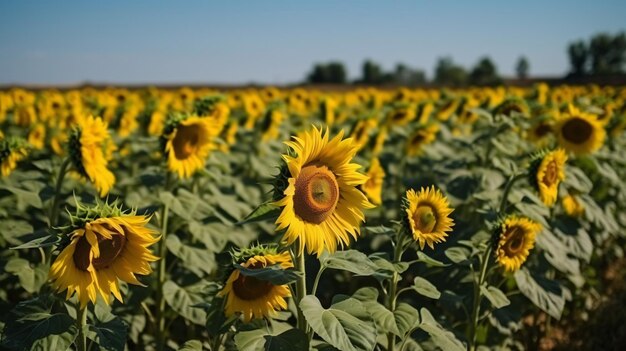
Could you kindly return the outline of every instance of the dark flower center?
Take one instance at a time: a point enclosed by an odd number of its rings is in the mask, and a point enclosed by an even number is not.
[[[193,125],[189,126],[179,125],[177,128],[176,136],[174,138],[173,143],[173,147],[175,155],[177,159],[186,159],[194,153],[197,149],[198,143],[200,138],[199,129],[198,127]]]
[[[323,166],[319,167],[314,165],[310,165],[302,168],[298,177],[295,183],[294,206],[294,211],[299,217],[308,222],[318,224],[322,222],[332,214],[338,202],[339,196],[339,187],[335,176],[327,167]]]
[[[578,117],[574,117],[568,121],[563,125],[562,132],[563,136],[566,140],[575,144],[581,144],[587,141],[591,136],[593,132],[593,126],[587,121],[583,119]]]
[[[112,239],[108,239],[98,233],[95,233],[97,238],[100,252],[100,256],[98,258],[94,258],[91,262],[96,270],[104,269],[110,266],[115,261],[122,251],[127,240],[124,234],[113,234]],[[80,270],[87,271],[90,263],[89,259],[92,248],[84,234],[77,242],[73,256],[75,266]],[[103,225],[110,231],[113,231],[107,225]]]

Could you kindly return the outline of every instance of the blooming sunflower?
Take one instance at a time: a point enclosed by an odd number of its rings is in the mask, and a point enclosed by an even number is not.
[[[142,285],[137,279],[136,274],[146,275],[152,272],[150,262],[159,259],[151,253],[148,247],[160,239],[155,236],[156,232],[145,227],[151,218],[144,216],[138,216],[134,213],[124,214],[117,207],[112,208],[105,204],[93,209],[78,209],[88,217],[72,222],[81,223],[70,229],[69,237],[70,243],[61,252],[51,266],[49,274],[53,286],[58,292],[67,290],[66,299],[70,299],[75,293],[83,309],[90,300],[94,304],[99,294],[108,305],[111,293],[118,301],[122,302],[122,296],[119,287],[119,280],[136,285]]]
[[[379,206],[382,202],[382,189],[384,181],[385,174],[384,170],[381,166],[380,162],[378,158],[374,158],[371,163],[370,167],[367,174],[368,178],[367,182],[361,186],[362,191],[363,190],[367,197],[373,204]]]
[[[162,137],[162,141],[167,158],[167,164],[170,171],[175,172],[182,178],[188,178],[198,170],[204,167],[206,158],[214,147],[213,138],[219,134],[220,128],[209,118],[194,116],[175,115],[169,120]]]
[[[424,146],[432,143],[436,138],[437,133],[439,130],[439,126],[436,124],[432,124],[426,127],[420,127],[411,135],[407,141],[406,148],[406,152],[408,156],[415,156],[421,154]]]
[[[403,104],[396,107],[390,111],[387,115],[387,125],[393,125],[402,126],[407,124],[413,120],[416,116],[416,107],[411,104]]]
[[[285,114],[281,110],[277,108],[272,108],[267,110],[264,116],[261,120],[261,125],[259,129],[261,133],[261,141],[266,142],[270,140],[274,140],[278,138],[281,124],[285,118]]]
[[[512,216],[508,216],[499,227],[496,233],[496,250],[495,254],[496,260],[507,272],[517,271],[526,260],[530,251],[534,246],[536,236],[541,229],[541,225],[527,218]]]
[[[78,125],[73,130],[69,139],[69,143],[70,157],[75,169],[77,170],[81,177],[89,179],[94,185],[102,198],[110,191],[115,182],[115,176],[107,167],[109,161],[112,157],[112,153],[115,148],[107,129],[107,124],[101,119],[90,116],[81,119]]]
[[[421,188],[419,192],[409,189],[406,193],[404,204],[406,216],[405,219],[405,224],[408,230],[413,236],[422,250],[426,244],[433,250],[435,243],[443,242],[448,235],[446,232],[451,231],[454,224],[453,220],[449,216],[453,210],[449,206],[447,198],[443,195],[439,189],[435,190],[434,186],[427,188]]]
[[[567,160],[567,155],[563,149],[557,149],[539,156],[538,156],[531,167],[531,184],[533,184],[537,190],[542,201],[545,205],[550,207],[553,206],[557,198],[559,183],[566,178],[565,177],[564,167]]]
[[[562,205],[565,212],[568,216],[573,217],[579,217],[583,215],[585,211],[585,207],[576,196],[569,194],[562,198]]]
[[[568,113],[566,113],[557,121],[556,132],[560,145],[568,151],[578,154],[586,154],[594,152],[601,148],[606,137],[606,132],[604,128],[594,115],[582,112],[570,104],[568,107]]]
[[[17,163],[25,158],[28,154],[28,148],[26,143],[23,139],[15,137],[9,137],[5,138],[3,136],[0,140],[0,171],[2,176],[6,177],[17,167]]]
[[[36,124],[28,134],[28,141],[34,148],[39,150],[43,149],[46,137],[46,128],[44,124]]]
[[[277,230],[286,229],[283,241],[289,245],[299,238],[299,254],[307,247],[309,253],[315,253],[319,256],[325,250],[331,253],[336,251],[338,243],[342,246],[350,242],[350,236],[356,239],[360,233],[360,223],[365,220],[361,209],[374,207],[357,187],[364,184],[368,177],[358,172],[360,165],[350,162],[359,148],[352,138],[343,139],[343,131],[329,141],[329,133],[313,127],[310,131],[303,132],[301,136],[285,143],[296,155],[283,155],[285,166],[281,177],[286,178],[276,190],[276,205],[284,208],[276,221]]]
[[[233,316],[237,313],[241,313],[246,323],[254,319],[258,319],[276,316],[276,310],[287,309],[286,297],[292,297],[288,285],[275,285],[268,281],[262,280],[252,276],[248,276],[241,274],[240,270],[234,269],[230,275],[223,289],[216,296],[225,297],[225,305],[224,312],[227,317]],[[246,259],[240,263],[241,266],[250,269],[260,269],[274,265],[278,265],[283,269],[294,267],[288,252],[278,254],[270,252],[255,255]]]

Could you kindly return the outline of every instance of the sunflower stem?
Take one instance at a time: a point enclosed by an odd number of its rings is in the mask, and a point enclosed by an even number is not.
[[[161,239],[159,243],[159,259],[157,277],[157,295],[156,299],[157,307],[156,315],[157,327],[157,350],[163,350],[165,346],[165,327],[166,323],[165,314],[165,301],[163,293],[163,288],[166,278],[166,257],[167,253],[166,240],[168,228],[169,204],[165,203],[163,206],[161,221]],[[168,172],[166,177],[165,186],[165,191],[169,190],[170,182],[170,173]]]
[[[474,280],[474,295],[471,318],[467,335],[469,344],[470,346],[470,350],[476,350],[476,332],[479,322],[480,305],[482,297],[481,287],[485,281],[490,260],[490,257],[492,250],[491,244],[486,249],[483,256],[481,260],[481,268],[480,275],[478,281]]]
[[[59,203],[61,199],[60,195],[63,182],[66,173],[71,161],[69,158],[66,158],[59,169],[59,172],[57,176],[55,187],[55,191],[53,200],[50,211],[50,215],[49,219],[50,221],[50,227],[54,227],[57,225],[59,210]]]
[[[390,283],[388,298],[388,307],[389,311],[394,312],[396,307],[397,291],[397,287],[399,279],[399,275],[397,271],[394,271]],[[399,233],[398,241],[395,246],[394,251],[393,263],[395,264],[400,262],[404,251],[404,245],[403,238],[401,238]],[[387,351],[393,351],[395,347],[395,343],[396,339],[394,334],[390,331],[387,335]]]
[[[77,314],[76,323],[78,330],[78,335],[75,342],[78,351],[87,351],[87,339],[84,330],[86,326],[87,316],[87,310],[86,306],[81,308],[80,304],[77,304]]]
[[[508,180],[500,203],[498,215],[504,215],[504,211],[505,212],[509,194],[513,186],[517,181],[526,177],[526,175],[522,173],[523,174],[511,175]]]
[[[295,267],[298,272],[300,272],[300,276],[296,282],[296,304],[298,313],[297,320],[297,327],[301,330],[306,334],[308,334],[308,324],[300,307],[300,303],[302,299],[306,296],[306,280],[305,257],[305,253],[298,248],[296,242],[296,247],[293,248],[296,254]]]

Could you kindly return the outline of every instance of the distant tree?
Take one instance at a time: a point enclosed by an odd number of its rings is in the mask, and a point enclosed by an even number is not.
[[[587,72],[587,65],[589,56],[589,52],[587,47],[584,41],[580,40],[570,44],[568,47],[568,54],[571,68],[570,75],[575,76],[584,76]]]
[[[482,57],[479,61],[474,67],[471,72],[469,76],[469,81],[471,84],[483,86],[488,85],[496,85],[501,83],[502,81],[497,72],[496,66],[489,57]]]
[[[426,76],[423,70],[413,69],[402,63],[396,64],[396,67],[392,79],[393,82],[400,85],[422,85],[426,83]]]
[[[381,84],[384,79],[384,74],[379,64],[373,62],[370,60],[366,60],[362,66],[362,77],[360,82],[366,84]]]
[[[624,70],[624,65],[626,61],[626,34],[622,32],[614,36],[607,33],[600,33],[591,38],[589,45],[589,54],[591,61],[591,72],[594,74],[609,74],[622,73]]]
[[[516,69],[517,77],[520,79],[526,79],[528,76],[530,65],[526,57],[522,56],[518,59],[518,61],[516,65]]]
[[[438,59],[435,69],[434,76],[434,81],[438,84],[444,85],[457,86],[464,85],[467,81],[467,73],[464,68],[455,64],[450,57],[443,57]]]
[[[315,84],[323,83],[330,84],[345,84],[347,80],[347,73],[344,64],[340,62],[333,61],[325,64],[321,64],[319,63],[315,64],[311,72],[307,77],[307,82]]]

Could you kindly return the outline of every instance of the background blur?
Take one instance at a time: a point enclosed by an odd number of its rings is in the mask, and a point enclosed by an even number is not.
[[[535,77],[561,77],[574,71],[567,47],[581,39],[588,48],[595,34],[608,33],[596,51],[606,51],[619,46],[618,34],[626,28],[626,2],[617,0],[600,1],[467,1],[371,1],[345,2],[323,0],[314,2],[292,1],[176,1],[109,1],[103,2],[65,1],[1,1],[0,9],[0,84],[74,84],[83,82],[121,84],[129,83],[170,84],[285,84],[301,82],[308,78],[337,81],[343,74],[335,72],[329,79],[324,66],[318,66],[317,78],[314,64],[342,63],[344,82],[364,79],[364,61],[369,59],[376,66],[368,68],[374,80],[398,79],[417,84],[437,78],[436,68],[464,68],[468,80],[474,68],[490,69],[483,59],[487,56],[500,77],[514,77],[522,73]],[[590,71],[593,64],[590,56],[582,65]]]

